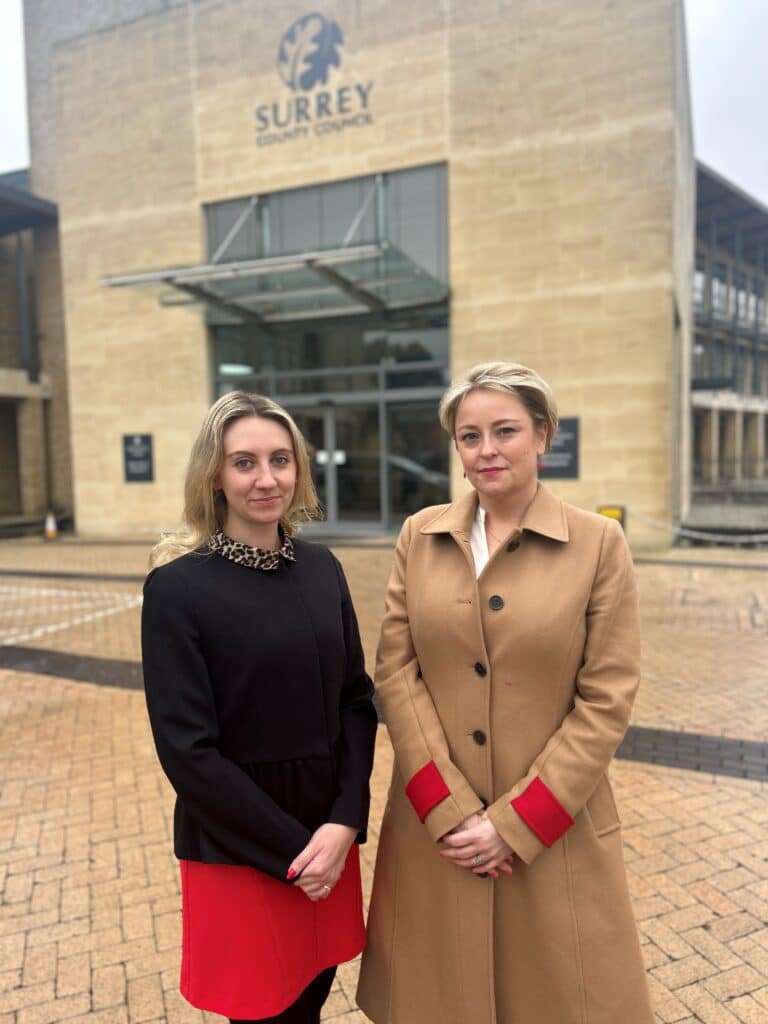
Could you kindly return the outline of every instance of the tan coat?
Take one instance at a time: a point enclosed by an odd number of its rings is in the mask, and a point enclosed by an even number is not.
[[[477,501],[474,493],[450,505],[426,509],[406,521],[397,544],[377,662],[376,685],[397,757],[382,826],[358,997],[360,1007],[377,1024],[651,1024],[652,1019],[638,939],[627,890],[619,821],[606,770],[628,724],[639,672],[637,601],[631,556],[618,523],[564,504],[541,485],[521,527],[504,542],[476,581],[469,537]],[[481,878],[438,857],[438,839],[483,805],[516,856],[513,877]]]

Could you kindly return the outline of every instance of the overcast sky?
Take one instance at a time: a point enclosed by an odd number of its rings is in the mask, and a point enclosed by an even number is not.
[[[768,132],[766,128],[766,98],[768,94],[768,60],[765,53],[768,36],[768,0],[685,0],[687,22],[696,153],[698,158],[768,205]],[[22,0],[0,0],[0,173],[24,167],[28,164],[21,16]],[[624,0],[640,3],[644,0]]]

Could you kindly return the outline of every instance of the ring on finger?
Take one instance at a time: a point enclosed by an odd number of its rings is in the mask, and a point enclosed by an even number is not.
[[[477,866],[483,863],[485,858],[480,854],[475,854],[472,860],[473,866]]]
[[[332,890],[331,886],[327,884],[323,884],[321,887],[323,891],[326,895],[330,894]]]

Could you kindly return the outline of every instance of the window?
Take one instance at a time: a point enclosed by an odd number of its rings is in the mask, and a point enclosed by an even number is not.
[[[261,214],[256,203],[249,198],[215,204],[205,208],[206,224],[208,243],[208,255],[210,259],[226,241],[226,249],[222,256],[222,260],[235,261],[253,258],[254,254],[259,254],[261,247]],[[239,218],[243,218],[239,227],[235,230]]]
[[[736,307],[738,320],[743,323],[748,322],[749,310],[749,288],[750,284],[748,276],[741,270],[736,275]]]
[[[697,333],[694,337],[692,352],[692,376],[694,380],[705,380],[710,377],[709,368],[709,344],[705,334]]]
[[[386,176],[387,212],[387,238],[440,281],[447,282],[449,278],[448,265],[448,240],[447,180],[444,166],[429,166],[399,172]]]
[[[707,308],[706,295],[706,284],[707,280],[706,276],[707,258],[705,253],[697,252],[696,257],[694,274],[693,291],[694,306],[697,311],[703,311]]]
[[[728,267],[723,261],[716,261],[713,268],[712,285],[712,308],[714,313],[725,317],[729,311]]]
[[[447,174],[445,164],[422,167],[273,193],[253,199],[249,197],[208,205],[205,210],[209,259],[227,242],[220,258],[221,262],[291,254],[387,240],[399,248],[412,260],[442,282],[448,282]],[[234,228],[241,215],[244,221],[235,233]]]

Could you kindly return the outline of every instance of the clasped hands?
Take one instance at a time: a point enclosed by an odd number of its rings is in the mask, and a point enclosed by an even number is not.
[[[469,868],[475,875],[488,874],[495,879],[499,879],[499,871],[508,875],[512,874],[513,851],[501,837],[484,810],[473,814],[441,838],[445,848],[440,851],[440,856],[451,861],[457,866]]]
[[[357,829],[345,825],[330,823],[326,823],[317,829],[304,849],[299,853],[290,866],[287,876],[289,880],[296,879],[294,884],[303,891],[310,900],[315,901],[327,898],[341,876],[348,853],[357,835]]]

